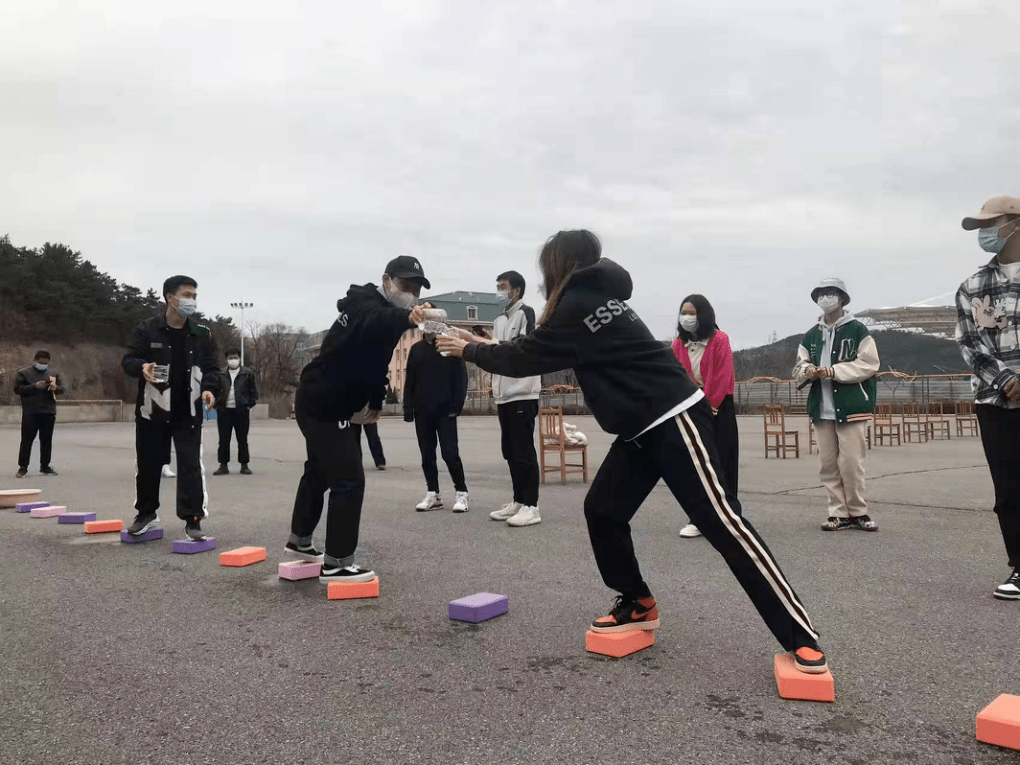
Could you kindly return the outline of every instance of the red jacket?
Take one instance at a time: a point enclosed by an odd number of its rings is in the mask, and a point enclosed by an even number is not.
[[[726,395],[734,394],[735,384],[735,377],[732,352],[728,336],[721,330],[716,330],[708,342],[700,364],[700,373],[704,383],[704,392],[712,407],[718,409]],[[683,342],[678,338],[673,341],[672,348],[677,358],[693,379],[691,359]]]

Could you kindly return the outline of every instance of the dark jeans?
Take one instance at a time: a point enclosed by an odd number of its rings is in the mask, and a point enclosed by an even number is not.
[[[994,510],[997,516],[1007,553],[1009,566],[1015,568],[1020,567],[1020,410],[1009,410],[993,405],[978,405],[976,409],[983,446],[993,483],[995,498]]]
[[[817,645],[817,636],[806,612],[764,541],[741,513],[740,503],[721,478],[713,414],[707,401],[701,401],[692,408],[632,441],[616,439],[595,478],[585,500],[585,514],[596,562],[607,586],[629,597],[642,597],[650,594],[636,559],[630,528],[630,520],[659,480],[663,479],[705,537],[722,556],[773,634],[786,650]]]
[[[308,417],[300,404],[296,413],[297,423],[305,439],[307,458],[295,499],[291,528],[292,541],[299,544],[311,543],[313,533],[322,515],[325,491],[329,491],[326,525],[325,553],[330,559],[328,563],[344,566],[352,564],[357,547],[365,484],[360,438],[360,427],[345,423],[319,421]]]
[[[40,465],[41,469],[49,468],[52,454],[52,439],[56,415],[52,413],[23,412],[22,429],[22,434],[18,460],[19,467],[28,470],[33,443],[38,434],[40,448]]]
[[[232,431],[236,436],[238,451],[238,462],[242,465],[247,465],[250,459],[248,441],[248,435],[250,424],[250,410],[244,407],[238,408],[223,407],[217,410],[217,418],[219,437],[218,460],[219,464],[224,465],[230,463],[230,444]]]
[[[155,514],[160,506],[159,492],[162,467],[168,463],[171,439],[177,454],[176,511],[178,517],[185,520],[208,515],[204,466],[202,460],[202,429],[191,421],[163,423],[136,417],[136,511],[142,515]]]
[[[363,429],[376,467],[385,466],[386,462],[380,437],[379,437],[377,424],[353,425],[359,435],[359,441],[361,432]]]
[[[513,488],[513,500],[525,506],[538,506],[539,496],[540,471],[534,437],[535,425],[539,408],[538,400],[527,400],[497,405],[497,409],[501,432],[502,455],[507,462],[510,470]]]
[[[418,414],[415,418],[415,427],[428,491],[439,492],[438,469],[436,455],[437,440],[441,451],[442,457],[448,468],[456,491],[467,492],[463,465],[459,453],[457,418],[444,414],[433,416]]]

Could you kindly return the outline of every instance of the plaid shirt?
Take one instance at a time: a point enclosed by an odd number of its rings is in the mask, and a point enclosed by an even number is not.
[[[1020,408],[1020,403],[1009,402],[1001,391],[1005,383],[1020,376],[1020,298],[1020,282],[1010,280],[998,263],[996,256],[962,284],[956,295],[958,319],[955,337],[964,358],[973,370],[972,385],[976,404],[989,404],[1007,408]]]

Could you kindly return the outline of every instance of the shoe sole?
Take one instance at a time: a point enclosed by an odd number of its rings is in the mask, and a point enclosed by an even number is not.
[[[513,518],[507,519],[507,525],[513,527],[525,527],[538,524],[542,521],[540,518],[527,521],[523,523],[512,523]]]
[[[827,664],[818,667],[814,666],[806,667],[801,665],[794,659],[794,665],[797,671],[806,674],[824,674],[828,669]]]
[[[681,532],[679,535],[682,538],[698,538],[704,535],[701,533],[694,534]]]
[[[417,507],[415,508],[416,512],[427,512],[435,510],[439,510],[444,508],[444,505],[441,503],[429,506],[425,508]]]
[[[370,574],[340,577],[341,576],[318,576],[318,582],[326,584],[335,582],[352,583],[362,583],[369,582],[376,578],[376,574],[373,572]]]
[[[996,599],[1005,600],[1020,600],[1020,593],[1014,594],[1007,594],[996,591],[993,594]]]
[[[158,527],[159,521],[158,517],[144,526],[139,530],[135,532],[127,531],[132,536],[138,536],[142,535],[148,531]]]
[[[609,627],[598,627],[592,623],[590,630],[597,633],[608,634],[641,631],[650,631],[659,628],[660,624],[660,619],[650,621],[636,622],[620,625],[616,625]]]
[[[312,562],[323,563],[323,554],[317,555],[317,556],[295,550],[285,547],[284,550],[284,554],[307,562]]]
[[[453,509],[454,514],[455,513],[464,513],[468,512],[469,508],[466,507],[462,508],[457,508],[456,505]]]

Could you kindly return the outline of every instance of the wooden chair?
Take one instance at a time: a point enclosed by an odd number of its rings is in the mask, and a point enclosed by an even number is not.
[[[764,411],[765,456],[767,460],[771,451],[775,451],[776,457],[786,459],[788,453],[792,450],[795,458],[799,458],[799,430],[787,430],[785,426],[785,417],[783,404],[775,405],[765,405]],[[770,443],[774,437],[775,445]]]
[[[892,422],[892,404],[888,403],[881,403],[876,405],[873,417],[874,425],[874,439],[877,445],[885,445],[885,439],[888,438],[891,446],[895,439],[895,445],[899,446],[902,445],[901,430],[901,424]]]
[[[930,438],[950,440],[951,434],[950,421],[945,415],[944,408],[942,403],[930,403],[927,418]]]
[[[957,402],[955,406],[956,424],[956,428],[958,437],[962,437],[966,435],[975,437],[979,435],[977,418],[973,402]],[[966,429],[967,433],[963,433]]]
[[[563,411],[561,407],[539,409],[539,439],[542,483],[545,484],[546,472],[550,470],[561,472],[561,484],[565,484],[567,473],[581,473],[583,482],[587,483],[588,464],[587,455],[587,444],[573,445],[566,443],[565,433],[563,425]],[[581,463],[569,463],[566,456],[571,452],[581,453]],[[559,464],[547,464],[546,453],[554,453],[559,455]]]
[[[902,416],[904,435],[907,442],[913,442],[915,435],[919,443],[921,441],[928,442],[929,438],[929,426],[927,420],[923,417],[919,403],[909,402],[903,405]]]

